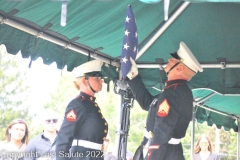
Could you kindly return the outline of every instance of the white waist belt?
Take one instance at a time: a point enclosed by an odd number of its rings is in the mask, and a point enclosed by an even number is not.
[[[179,144],[181,141],[181,139],[172,138],[167,142],[170,144]],[[150,134],[149,133],[145,128],[144,132],[144,136],[148,139],[150,138]]]
[[[98,150],[102,150],[102,146],[104,145],[96,143],[84,140],[80,140],[74,139],[72,143],[72,146],[84,146],[82,147]]]
[[[179,144],[181,141],[181,139],[172,138],[167,142],[170,144]]]

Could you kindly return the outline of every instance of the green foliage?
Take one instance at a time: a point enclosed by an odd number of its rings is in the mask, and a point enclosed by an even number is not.
[[[25,80],[27,75],[19,68],[19,57],[11,55],[6,52],[6,50],[5,46],[1,45],[0,48],[0,103],[0,140],[3,140],[5,138],[5,134],[7,126],[9,125],[11,121],[17,118],[19,118],[23,119],[29,123],[29,119],[28,112],[29,105],[27,102],[27,98],[30,92],[29,87]]]
[[[228,131],[226,131],[222,128],[220,131],[219,135],[220,139],[220,152],[222,156],[221,155],[221,160],[236,160],[237,158],[236,159],[237,151],[237,133],[232,130]]]

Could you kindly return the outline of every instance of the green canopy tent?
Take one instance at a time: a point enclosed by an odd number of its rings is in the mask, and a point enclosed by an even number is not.
[[[205,121],[210,125],[215,124],[219,128],[223,126],[226,130],[232,129],[237,132],[240,113],[240,80],[240,56],[239,52],[240,48],[239,42],[240,22],[238,15],[240,15],[240,4],[235,1],[217,1],[195,0],[189,1],[171,0],[169,7],[169,19],[164,22],[163,2],[152,4],[148,4],[135,0],[122,1],[118,0],[87,0],[83,1],[71,0],[2,0],[0,3],[0,44],[6,45],[8,52],[12,54],[17,54],[20,49],[23,58],[31,58],[33,65],[35,60],[40,56],[43,60],[44,64],[50,64],[56,62],[58,68],[62,69],[66,66],[68,71],[72,71],[76,67],[92,58],[96,58],[101,59],[109,65],[104,66],[103,72],[108,76],[108,81],[119,79],[119,72],[115,69],[119,67],[123,36],[124,24],[127,6],[131,4],[137,22],[139,41],[139,52],[137,56],[137,64],[144,83],[152,94],[157,94],[167,77],[159,77],[159,63],[166,64],[168,58],[170,53],[174,52],[178,49],[180,41],[184,41],[192,51],[201,64],[205,71],[197,74],[188,84],[193,89],[195,112],[194,116],[200,124]],[[62,4],[67,5],[67,13],[66,26],[60,26]],[[203,3],[190,3],[192,2],[205,2]]]

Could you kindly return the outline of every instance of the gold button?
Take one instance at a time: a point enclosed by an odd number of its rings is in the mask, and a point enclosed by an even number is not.
[[[107,133],[107,130],[104,130],[104,133]]]
[[[90,97],[90,100],[93,100],[93,97]]]
[[[106,138],[107,137],[103,137],[103,142]]]
[[[98,110],[99,113],[102,113],[100,112],[102,111]]]
[[[105,125],[107,125],[107,122],[105,122]]]
[[[98,105],[96,102],[95,104],[96,108]]]
[[[104,119],[103,115],[102,118],[103,119]]]

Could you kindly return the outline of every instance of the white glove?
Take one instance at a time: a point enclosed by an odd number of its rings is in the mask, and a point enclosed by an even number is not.
[[[132,66],[130,70],[127,75],[127,76],[130,80],[137,76],[138,74],[138,69],[135,61],[130,57],[130,59]]]

